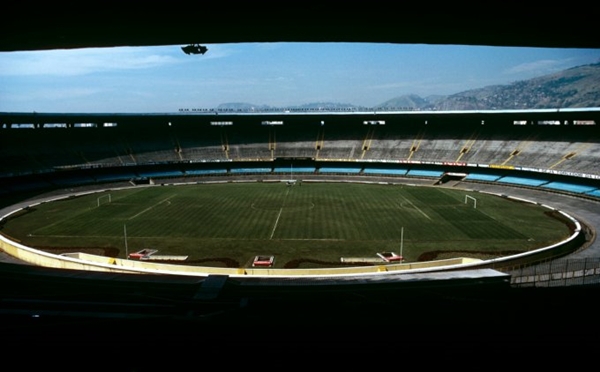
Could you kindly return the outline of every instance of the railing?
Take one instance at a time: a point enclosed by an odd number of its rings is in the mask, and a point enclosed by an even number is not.
[[[600,258],[595,257],[593,258],[571,259],[562,259],[545,262],[530,266],[507,271],[511,276],[511,285],[517,287],[557,287],[587,285],[600,285]]]

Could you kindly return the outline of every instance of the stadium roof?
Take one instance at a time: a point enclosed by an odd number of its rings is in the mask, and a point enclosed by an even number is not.
[[[549,15],[508,6],[506,10],[495,7],[487,12],[474,12],[471,6],[462,8],[454,3],[450,9],[439,9],[439,13],[432,13],[429,4],[427,9],[414,8],[390,11],[390,5],[370,3],[368,7],[333,7],[313,6],[309,3],[301,3],[302,7],[282,7],[258,3],[236,4],[232,10],[232,3],[201,5],[153,4],[127,10],[121,5],[106,5],[82,12],[73,8],[73,3],[30,4],[21,2],[12,4],[10,14],[3,22],[3,34],[0,38],[0,51],[122,46],[166,45],[198,43],[279,42],[369,42],[427,44],[447,44],[595,48],[600,47],[600,40],[597,36],[597,22],[594,12],[583,10],[571,13],[563,12]]]

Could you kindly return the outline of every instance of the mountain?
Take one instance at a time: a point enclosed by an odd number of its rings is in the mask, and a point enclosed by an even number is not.
[[[406,110],[411,110],[420,109],[429,106],[432,102],[427,99],[414,94],[410,94],[397,97],[389,100],[377,106],[377,107],[390,108],[396,108]]]
[[[600,107],[600,62],[571,68],[555,73],[527,80],[519,81],[504,85],[495,85],[466,91],[446,96],[434,95],[423,98],[414,94],[398,96],[373,107],[378,108],[405,110],[418,110],[425,111],[429,110],[442,111],[465,110],[514,110],[537,109],[574,108]],[[365,108],[350,104],[325,102],[320,102],[288,107],[286,109],[312,110]],[[235,110],[261,110],[278,109],[265,105],[257,105],[246,103],[227,103],[218,105],[218,109]]]
[[[258,105],[249,103],[235,102],[230,103],[224,103],[220,104],[216,107],[218,110],[229,111],[244,111],[265,110],[272,109],[272,107],[265,105]]]
[[[313,103],[309,103],[300,105],[285,107],[286,109],[290,109],[306,111],[316,111],[326,109],[326,110],[333,109],[348,109],[357,108],[354,105],[345,103],[323,102],[317,102]],[[233,103],[224,103],[217,106],[217,110],[232,111],[259,111],[278,110],[283,108],[281,108],[265,105],[259,105],[248,103],[237,102]]]
[[[521,109],[543,109],[600,107],[600,63],[575,67],[555,73],[527,80],[519,81],[504,85],[495,85],[466,91],[440,98],[434,101],[430,99],[423,99],[424,103],[420,105],[416,104],[411,108],[422,110],[498,110]],[[412,95],[399,97],[385,102],[379,106],[389,108],[405,106],[395,106],[396,102],[402,103],[407,101],[406,97],[410,97],[410,102],[416,103],[420,101]]]

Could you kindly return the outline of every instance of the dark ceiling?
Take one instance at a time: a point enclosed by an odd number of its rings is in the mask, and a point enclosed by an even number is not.
[[[14,4],[9,12],[4,13],[2,34],[0,34],[0,51],[122,46],[167,45],[195,43],[201,44],[247,42],[312,42],[373,42],[427,44],[453,44],[518,46],[600,48],[600,40],[597,23],[592,11],[567,14],[557,11],[553,14],[539,14],[514,10],[499,10],[488,4],[484,12],[474,8],[440,10],[436,13],[405,11],[400,3],[395,6],[372,3],[352,6],[342,3],[328,8],[286,5],[285,9],[275,4],[268,6],[235,5],[231,3],[209,6],[165,4],[151,2],[137,9],[116,9],[105,6],[95,8],[91,5],[67,6],[50,5],[34,6],[26,2]]]

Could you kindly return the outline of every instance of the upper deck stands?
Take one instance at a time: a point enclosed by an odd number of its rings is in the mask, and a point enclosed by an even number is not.
[[[6,115],[1,119],[8,124],[0,128],[0,174],[5,176],[53,171],[57,168],[156,164],[246,161],[268,161],[301,158],[323,161],[355,161],[414,163],[480,164],[504,167],[523,167],[600,175],[600,111],[578,112],[489,114],[440,114],[432,113],[408,115],[388,113],[296,115],[224,115],[213,116],[109,115],[101,120],[116,122],[117,126],[89,128],[48,128],[38,125],[33,129],[15,129],[9,124],[16,122],[99,121],[94,117],[45,117],[41,115]],[[561,125],[537,125],[541,120],[555,117]],[[573,125],[575,120],[592,121],[597,125]],[[525,119],[526,125],[514,125],[518,118]]]

